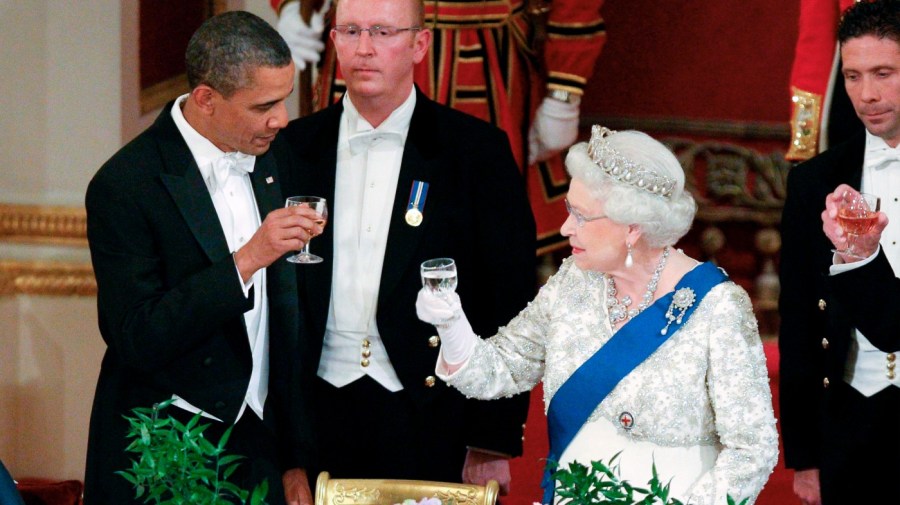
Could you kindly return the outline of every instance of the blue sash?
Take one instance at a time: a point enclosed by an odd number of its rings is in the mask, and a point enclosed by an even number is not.
[[[696,267],[682,278],[673,291],[662,297],[619,329],[612,338],[583,363],[559,389],[551,401],[548,411],[548,429],[550,448],[542,486],[544,490],[543,504],[552,504],[555,482],[552,478],[551,465],[558,463],[561,455],[596,408],[623,378],[648,357],[683,325],[711,288],[728,279],[724,272],[711,263],[707,262]],[[676,320],[668,321],[666,315],[676,292],[685,287],[691,288],[696,296],[693,302]],[[669,321],[667,334],[660,333]]]

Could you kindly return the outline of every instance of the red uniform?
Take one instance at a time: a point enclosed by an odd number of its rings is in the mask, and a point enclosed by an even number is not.
[[[415,82],[425,94],[439,102],[497,125],[506,132],[519,165],[523,167],[538,233],[538,255],[564,244],[558,230],[567,215],[563,202],[568,183],[562,156],[527,167],[527,133],[535,110],[549,90],[557,89],[581,96],[605,41],[605,27],[599,13],[603,0],[555,0],[543,2],[549,6],[546,40],[540,55],[533,51],[533,28],[526,13],[526,0],[460,0],[442,1],[425,0],[426,26],[432,29],[434,36],[429,55],[416,67]],[[346,89],[336,61],[334,48],[328,39],[320,67],[315,92],[315,109],[320,109],[339,99]],[[278,9],[286,0],[270,0],[273,8]],[[547,73],[538,71],[541,64]]]
[[[836,73],[839,60],[837,40],[837,29],[841,14],[857,0],[800,0],[799,30],[790,82],[792,98],[791,126],[792,130],[791,144],[786,159],[798,161],[808,159],[827,148],[823,140],[827,126],[827,111],[831,102],[832,79],[841,79]]]

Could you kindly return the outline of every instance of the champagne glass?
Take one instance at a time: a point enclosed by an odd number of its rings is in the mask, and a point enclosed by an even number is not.
[[[847,236],[848,248],[842,251],[834,250],[834,252],[859,259],[866,258],[856,249],[856,240],[858,236],[868,233],[877,221],[877,214],[880,209],[880,197],[866,193],[846,193],[843,198],[839,205],[837,220]]]
[[[314,196],[293,196],[287,198],[285,207],[300,206],[307,206],[313,209],[317,215],[315,223],[324,227],[327,221],[328,215],[327,203],[325,198]],[[288,262],[304,264],[310,264],[319,263],[323,261],[322,257],[309,253],[309,247],[312,235],[300,252],[286,258]]]

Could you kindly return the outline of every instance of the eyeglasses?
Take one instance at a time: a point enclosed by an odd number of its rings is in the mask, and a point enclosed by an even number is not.
[[[336,25],[333,29],[337,34],[339,39],[344,42],[358,42],[361,36],[362,32],[368,32],[373,43],[385,43],[400,33],[408,31],[414,32],[423,29],[416,26],[404,28],[400,28],[392,26],[374,25],[368,28],[364,28],[354,25]]]
[[[577,227],[581,228],[588,222],[597,220],[609,217],[604,215],[596,216],[585,216],[571,206],[567,199],[565,199],[565,203],[566,209],[569,214],[575,218]]]

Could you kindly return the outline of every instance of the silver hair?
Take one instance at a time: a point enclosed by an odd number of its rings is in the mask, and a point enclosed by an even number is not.
[[[604,203],[604,212],[612,221],[622,224],[636,224],[642,229],[642,238],[649,247],[659,248],[673,245],[690,230],[697,207],[692,195],[684,190],[684,172],[677,158],[666,146],[643,132],[628,130],[607,135],[605,139],[617,153],[632,163],[674,181],[675,185],[670,196],[666,197],[618,180],[612,177],[592,161],[586,141],[571,147],[566,158],[566,165],[569,175],[585,184],[592,197]]]

